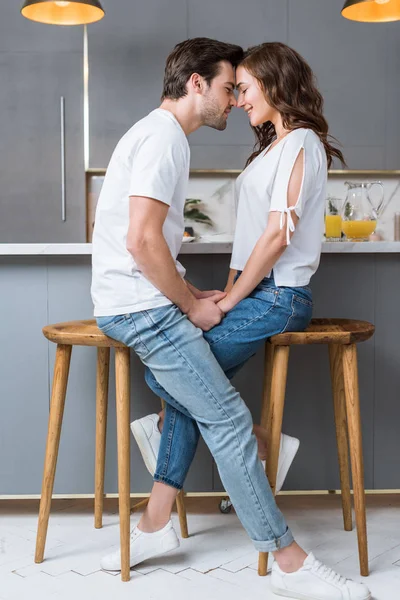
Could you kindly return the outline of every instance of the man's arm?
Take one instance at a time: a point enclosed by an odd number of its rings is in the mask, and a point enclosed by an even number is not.
[[[138,267],[148,280],[154,285],[168,298],[182,310],[195,325],[206,331],[220,322],[223,314],[213,301],[208,299],[196,299],[176,269],[175,264],[163,234],[163,225],[169,209],[168,205],[155,199],[131,195],[129,209],[129,225],[126,245],[128,250],[133,256]]]

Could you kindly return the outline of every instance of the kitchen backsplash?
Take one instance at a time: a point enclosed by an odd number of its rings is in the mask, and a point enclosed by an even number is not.
[[[223,241],[232,239],[235,226],[236,218],[234,186],[237,175],[228,172],[221,175],[202,173],[193,173],[190,177],[187,198],[200,200],[202,204],[196,204],[196,208],[211,219],[212,225],[185,219],[186,226],[193,227],[195,234],[205,240],[216,240]],[[327,196],[333,196],[344,201],[347,188],[343,182],[348,181],[363,181],[370,182],[378,180],[382,181],[384,186],[384,204],[388,203],[378,222],[377,231],[385,241],[390,241],[394,240],[394,212],[400,212],[400,177],[387,174],[380,177],[347,175],[349,176],[340,176],[336,174],[329,177],[327,188]],[[104,178],[104,175],[90,175],[88,185],[88,241],[91,241],[91,234],[94,222],[95,209]]]

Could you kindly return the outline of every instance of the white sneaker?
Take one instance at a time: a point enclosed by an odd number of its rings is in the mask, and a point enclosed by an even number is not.
[[[148,559],[161,555],[179,547],[180,543],[172,524],[171,519],[162,529],[153,533],[147,533],[140,531],[136,526],[131,533],[130,546],[130,568]],[[108,571],[121,570],[121,563],[120,548],[117,550],[101,559],[101,568]]]
[[[290,467],[298,450],[300,443],[298,439],[285,434],[281,434],[279,458],[276,485],[276,495],[281,490]],[[264,459],[262,462],[264,469],[266,461]]]
[[[151,414],[140,419],[133,421],[130,426],[131,430],[140,450],[146,466],[151,475],[154,476],[156,468],[161,438],[161,434],[158,428],[158,423],[160,418],[158,414]]]
[[[273,562],[271,573],[271,588],[274,593],[280,596],[302,600],[371,600],[371,594],[368,588],[364,584],[355,582],[345,578],[334,571],[316,559],[311,552],[305,560],[303,566],[297,571],[293,573],[285,573],[279,567],[276,561]]]

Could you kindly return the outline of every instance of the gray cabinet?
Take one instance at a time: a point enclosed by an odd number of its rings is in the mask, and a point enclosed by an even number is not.
[[[382,24],[350,22],[340,15],[340,5],[329,0],[312,0],[280,2],[273,0],[228,0],[217,2],[213,0],[170,0],[167,4],[161,0],[150,0],[140,7],[129,0],[104,0],[106,18],[88,28],[90,76],[90,167],[106,167],[118,139],[138,120],[159,104],[166,56],[176,43],[186,38],[205,36],[240,44],[245,48],[267,41],[281,41],[289,44],[304,56],[317,76],[318,86],[325,98],[325,113],[332,133],[341,143],[350,169],[398,169],[400,165],[400,120],[398,115],[400,38],[397,23]],[[234,110],[230,115],[227,128],[223,133],[204,127],[189,137],[192,169],[234,169],[243,167],[254,143],[254,137],[246,115],[240,110]]]
[[[148,0],[144,3],[139,3],[128,0],[104,0],[103,5],[106,12],[106,18],[88,27],[90,120],[90,167],[106,167],[115,146],[122,135],[137,121],[159,105],[162,88],[165,59],[176,43],[186,38],[186,0]]]
[[[34,22],[25,18],[21,15],[20,10],[23,4],[23,0],[1,0],[0,37],[0,52],[49,52],[54,53],[76,51],[82,49],[82,27],[55,26]]]
[[[1,313],[3,317],[0,329],[0,346],[1,350],[0,371],[0,495],[40,494],[47,430],[49,398],[48,346],[41,330],[47,320],[47,269],[43,259],[20,257],[0,257],[0,299]]]
[[[53,53],[49,51],[37,53],[14,52],[0,53],[0,128],[2,133],[0,139],[0,239],[1,243],[34,242],[85,242],[85,216],[83,142],[82,60],[79,53]],[[61,134],[60,97],[65,96],[65,110],[66,218],[64,223],[61,217]]]
[[[217,3],[213,0],[188,0],[188,38],[203,36],[241,45],[244,49],[268,41],[286,41],[287,3],[272,0],[233,0]],[[201,169],[212,169],[216,168],[237,169],[243,168],[246,161],[251,152],[255,139],[247,116],[243,110],[235,109],[229,116],[227,128],[222,132],[203,127],[190,136],[191,156],[191,167]]]
[[[0,218],[0,243],[33,242],[85,242],[85,181],[83,151],[83,27],[59,27],[35,23],[26,19],[19,14],[19,6],[12,0],[5,1],[0,22]],[[66,221],[61,220],[62,185],[61,164],[61,117],[60,99],[62,95],[65,99],[65,187]]]
[[[305,0],[301,2],[289,0],[288,25],[288,43],[304,56],[316,74],[319,87],[325,99],[325,112],[332,134],[341,142],[349,169],[377,169],[394,168],[399,162],[399,119],[395,107],[400,89],[398,73],[400,42],[398,27],[394,24],[358,23],[344,19],[340,13],[340,4],[326,0]],[[388,121],[388,111],[397,124],[397,130]]]

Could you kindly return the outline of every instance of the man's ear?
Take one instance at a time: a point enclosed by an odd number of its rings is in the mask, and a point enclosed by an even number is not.
[[[201,76],[197,73],[193,73],[190,78],[188,83],[194,93],[200,94],[203,92],[204,88],[204,80],[202,76]]]

